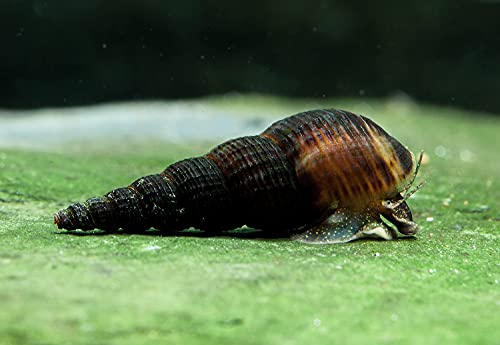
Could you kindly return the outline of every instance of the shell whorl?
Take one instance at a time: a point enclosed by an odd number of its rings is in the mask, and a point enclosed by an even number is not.
[[[327,208],[334,204],[340,203],[349,206],[365,206],[369,201],[390,196],[400,190],[412,171],[414,165],[411,153],[374,122],[362,116],[340,110],[322,110],[302,113],[277,122],[270,126],[263,134],[278,143],[294,163],[298,180],[312,196],[313,201],[319,208]]]
[[[251,136],[231,140],[220,145],[208,153],[207,157],[214,160],[220,168],[227,181],[235,205],[234,212],[235,216],[248,226],[260,228],[273,227],[286,228],[303,218],[303,211],[308,207],[300,200],[301,191],[293,166],[279,146],[268,138],[261,136]]]

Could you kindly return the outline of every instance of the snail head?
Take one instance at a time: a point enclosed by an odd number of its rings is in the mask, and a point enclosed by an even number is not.
[[[414,173],[410,181],[401,192],[400,192],[395,196],[382,201],[382,207],[381,214],[389,221],[394,224],[400,233],[407,235],[415,235],[418,230],[418,225],[413,220],[411,210],[405,201],[426,184],[425,181],[418,184],[414,189],[410,190],[410,189],[414,182],[419,170],[423,156],[423,151],[421,151]]]

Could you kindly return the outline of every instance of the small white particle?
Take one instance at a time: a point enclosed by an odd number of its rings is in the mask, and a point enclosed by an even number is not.
[[[313,323],[315,327],[319,327],[321,324],[321,320],[319,319],[315,319],[314,318]]]
[[[449,206],[451,201],[451,198],[447,198],[443,200],[443,205],[445,206]]]
[[[465,149],[461,151],[460,150],[459,156],[462,161],[466,162],[470,162],[474,160],[474,153],[469,150]]]
[[[432,222],[434,219],[434,217],[427,217],[426,220],[428,222]]]
[[[436,269],[431,269],[433,268],[429,269],[429,273],[432,274],[436,272]]]
[[[342,269],[342,266],[341,265],[337,265],[336,268],[336,269],[340,269],[338,270]]]
[[[495,284],[499,284],[499,280],[497,279],[495,279]]]
[[[149,246],[144,248],[143,250],[146,251],[153,251],[161,249],[161,247],[160,246],[152,245],[154,246]]]
[[[374,256],[379,257],[380,255],[380,253],[376,252],[374,255]]]
[[[459,274],[459,270],[455,269],[454,268],[454,273]]]
[[[102,46],[103,49],[106,49],[107,48],[107,44],[105,43],[103,43]]]
[[[434,152],[438,157],[443,158],[447,155],[447,148],[441,145],[440,145],[435,148]]]

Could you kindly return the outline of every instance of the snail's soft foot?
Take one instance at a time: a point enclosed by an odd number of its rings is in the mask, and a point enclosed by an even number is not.
[[[377,223],[372,223],[364,226],[361,232],[361,236],[357,238],[375,238],[387,240],[392,240],[397,238],[398,236],[395,230],[389,226],[382,222]]]
[[[309,229],[293,237],[294,240],[301,242],[313,244],[324,244],[343,243],[364,238],[375,238],[387,240],[391,240],[397,238],[397,232],[387,225],[378,217],[371,215],[366,215],[352,214],[344,210],[337,210],[320,224]]]

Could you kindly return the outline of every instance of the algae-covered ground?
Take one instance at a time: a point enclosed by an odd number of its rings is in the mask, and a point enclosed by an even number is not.
[[[140,176],[161,171],[166,165],[179,159],[203,153],[215,144],[207,136],[198,141],[191,139],[177,145],[156,138],[140,141],[97,138],[86,143],[75,141],[56,147],[44,146],[43,138],[22,148],[5,145],[0,150],[0,344],[404,344],[500,344],[499,178],[500,174],[499,146],[500,118],[476,113],[419,105],[403,100],[371,101],[343,100],[305,101],[236,96],[188,102],[176,105],[175,109],[206,109],[211,113],[234,113],[263,128],[272,120],[310,108],[340,107],[368,115],[415,152],[425,149],[427,156],[417,181],[426,180],[428,184],[408,201],[421,230],[416,238],[391,241],[361,241],[338,245],[307,245],[284,239],[260,238],[237,233],[233,236],[207,237],[189,233],[182,236],[168,236],[128,234],[66,234],[53,226],[52,213],[70,203],[87,199],[128,183]],[[196,121],[187,121],[184,126],[198,126]],[[173,115],[162,110],[166,119]]]

